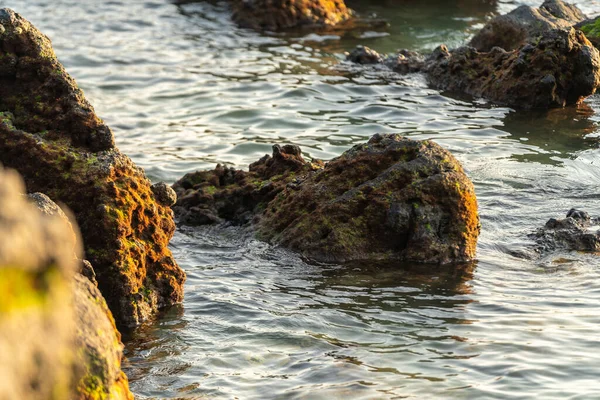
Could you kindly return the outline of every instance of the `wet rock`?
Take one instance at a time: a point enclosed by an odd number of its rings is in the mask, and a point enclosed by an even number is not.
[[[152,192],[153,192],[157,202],[167,207],[171,207],[175,204],[177,200],[177,196],[174,190],[164,182],[159,182],[152,185],[151,188]]]
[[[562,219],[550,219],[545,226],[529,237],[536,241],[536,250],[540,253],[544,253],[553,252],[557,250],[570,250],[596,252],[600,251],[600,220],[590,217],[588,213],[575,209],[571,209],[567,214],[566,218]]]
[[[75,273],[81,252],[70,225],[66,224],[60,212],[42,196],[34,196],[51,212],[41,212],[23,198],[24,186],[17,172],[0,170],[0,299],[0,399],[97,399],[104,398],[133,400],[126,377],[121,370],[122,345],[109,310],[97,289],[87,279]]]
[[[368,47],[359,45],[353,51],[348,54],[346,59],[351,62],[365,65],[368,64],[378,64],[383,62],[384,57],[374,50]]]
[[[299,147],[290,145],[283,146],[273,145],[273,156],[265,156],[255,163],[251,164],[248,172],[226,167],[219,165],[212,171],[199,171],[187,174],[173,185],[178,197],[177,203],[173,208],[180,223],[188,225],[201,225],[227,222],[239,225],[247,224],[258,211],[264,209],[268,203],[290,183],[294,182],[296,173],[307,173],[322,166],[319,162],[307,163],[303,158]]]
[[[233,19],[239,24],[244,27],[260,30],[267,30],[276,31],[299,27],[314,27],[333,26],[349,19],[352,15],[351,10],[347,8],[343,0],[232,0],[233,13]]]
[[[507,52],[497,46],[487,53],[482,53],[471,47],[461,47],[451,52],[444,47],[439,47],[427,61],[424,70],[430,85],[438,89],[489,99],[495,103],[518,108],[547,108],[578,104],[586,97],[594,93],[596,88],[600,83],[600,55],[581,32],[571,28],[567,30],[550,30],[516,50]]]
[[[254,167],[248,172],[219,168],[213,171],[188,174],[174,186],[180,197],[175,210],[183,224],[201,224],[228,221],[239,223],[252,222],[259,238],[292,249],[313,260],[340,262],[354,260],[400,260],[442,264],[472,260],[480,228],[473,186],[454,157],[435,143],[410,140],[396,135],[375,135],[367,144],[356,146],[327,164],[303,162],[297,155],[286,155],[299,163],[278,170],[279,175],[264,173],[280,162],[278,152],[259,160],[260,168]],[[218,218],[207,218],[207,213]]]
[[[487,23],[481,31],[476,34],[468,45],[482,52],[489,52],[496,46],[508,51],[514,50],[520,47],[527,41],[553,29],[567,29],[587,18],[575,5],[566,3],[560,0],[547,0],[538,8],[523,5],[507,14],[496,17]]]
[[[0,43],[4,56],[0,58],[0,160],[5,166],[18,170],[24,178],[29,192],[42,192],[57,202],[67,205],[74,213],[85,243],[85,258],[90,260],[95,269],[99,286],[119,323],[125,325],[135,325],[146,319],[160,307],[181,302],[185,275],[175,262],[167,246],[175,229],[171,210],[158,202],[144,173],[131,160],[116,149],[111,131],[96,115],[76,84],[56,58],[49,39],[19,15],[8,9],[0,9],[0,24],[5,28],[0,37]]]

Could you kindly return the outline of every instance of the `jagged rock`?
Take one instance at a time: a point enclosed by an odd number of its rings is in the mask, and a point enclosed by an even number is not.
[[[507,14],[496,17],[487,23],[470,41],[469,46],[474,48],[481,52],[489,52],[495,47],[500,47],[507,51],[514,50],[522,46],[526,41],[552,29],[567,29],[587,18],[575,5],[566,3],[560,0],[547,0],[538,8],[523,5]]]
[[[295,180],[296,173],[307,172],[323,167],[321,162],[308,163],[303,159],[299,147],[290,145],[283,146],[273,145],[273,157],[266,155],[258,161],[250,165],[249,172],[229,168],[218,165],[213,171],[199,171],[187,174],[172,186],[178,194],[178,200],[173,209],[178,217],[180,223],[188,225],[201,225],[226,222],[241,225],[248,223],[258,211],[264,209],[268,203],[290,183]]]
[[[351,62],[365,65],[368,64],[376,64],[383,63],[384,57],[374,50],[370,48],[365,46],[359,45],[353,51],[348,54],[346,59]]]
[[[571,209],[567,214],[566,219],[550,219],[545,226],[530,236],[536,243],[538,253],[546,253],[558,250],[566,250],[587,251],[596,252],[600,251],[600,231],[598,226],[600,220],[590,217],[588,213],[575,209]]]
[[[64,216],[45,196],[35,195],[34,199],[41,201],[43,212],[39,211],[23,197],[24,185],[17,172],[0,170],[0,377],[0,398],[8,400],[34,399],[47,400],[79,399],[84,400],[107,398],[118,400],[133,400],[126,377],[121,370],[122,345],[111,314],[97,289],[84,277],[74,274],[81,251],[71,226],[65,222]]]
[[[544,33],[537,39],[524,45],[517,50],[507,52],[497,47],[486,53],[481,53],[470,47],[462,47],[452,52],[443,46],[437,49],[426,63],[425,71],[429,84],[436,88],[452,92],[465,93],[472,96],[486,98],[498,104],[521,108],[540,108],[561,107],[580,103],[584,98],[594,93],[596,88],[600,83],[600,55],[580,31],[570,28],[566,30],[551,30]]]
[[[56,58],[49,39],[23,18],[9,9],[0,9],[0,46],[2,53],[0,60],[0,162],[19,171],[24,177],[28,191],[44,193],[54,200],[68,206],[73,212],[81,230],[85,245],[85,258],[91,261],[96,271],[99,286],[118,322],[124,325],[135,325],[147,318],[160,307],[181,302],[185,275],[175,262],[167,246],[175,229],[171,210],[157,202],[149,181],[141,169],[135,166],[131,160],[116,149],[111,131],[96,115],[76,84]]]
[[[346,6],[343,0],[232,0],[233,13],[233,19],[242,26],[259,30],[269,30],[274,31],[306,26],[308,27],[333,26],[349,19],[353,13]]]
[[[273,157],[265,156],[247,172],[219,167],[215,170],[188,174],[174,186],[180,197],[174,210],[185,224],[203,224],[226,221],[241,223],[252,221],[259,238],[290,248],[313,260],[322,261],[377,260],[400,260],[442,264],[473,260],[479,229],[477,203],[473,187],[459,163],[449,152],[429,141],[415,141],[395,135],[376,135],[366,144],[357,146],[326,164],[304,162],[296,148],[275,147]],[[292,161],[282,169],[283,160]]]

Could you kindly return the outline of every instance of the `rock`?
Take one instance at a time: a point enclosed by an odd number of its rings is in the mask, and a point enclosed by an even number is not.
[[[155,197],[157,202],[166,207],[170,207],[174,205],[177,200],[177,196],[174,190],[164,182],[159,182],[152,185],[151,189]]]
[[[507,52],[497,47],[486,53],[482,53],[471,47],[461,47],[451,52],[445,47],[439,47],[426,62],[424,71],[431,86],[439,89],[488,99],[497,104],[518,108],[547,108],[578,104],[586,97],[594,93],[596,88],[600,83],[600,55],[580,31],[570,28],[566,30],[551,30],[544,33],[537,39],[524,45],[517,50]]]
[[[566,3],[560,0],[547,0],[538,8],[523,5],[517,8],[510,13],[493,18],[470,41],[469,46],[481,52],[489,52],[496,46],[508,51],[514,50],[520,47],[527,41],[553,29],[567,29],[587,18],[575,5]]]
[[[367,144],[356,146],[327,164],[302,162],[298,151],[288,152],[276,147],[273,157],[264,157],[247,172],[218,167],[213,171],[188,174],[174,186],[180,197],[174,210],[185,224],[203,224],[227,221],[240,224],[252,222],[259,238],[292,249],[313,260],[339,262],[359,260],[411,261],[442,264],[473,260],[479,229],[477,203],[473,187],[459,163],[451,154],[432,142],[412,140],[395,135],[375,135]],[[281,153],[295,162],[287,164],[287,169],[274,167],[282,164]]]
[[[241,225],[248,223],[258,210],[264,209],[268,203],[292,181],[296,173],[302,171],[308,172],[321,167],[319,162],[307,163],[302,157],[299,147],[290,145],[284,146],[274,145],[272,157],[267,155],[251,165],[249,172],[229,168],[219,165],[212,171],[200,171],[187,174],[173,186],[178,196],[178,200],[173,209],[178,217],[180,223],[188,225],[201,225],[226,222]]]
[[[128,380],[121,368],[121,362],[123,355],[123,346],[120,335],[116,328],[115,322],[105,301],[97,287],[88,279],[81,275],[77,274],[74,281],[74,295],[77,356],[76,364],[79,368],[80,377],[76,387],[78,399],[119,399],[134,400],[133,396],[129,390]]]
[[[353,13],[346,6],[343,0],[232,0],[233,18],[241,26],[254,29],[275,31],[301,27],[314,27],[333,26],[349,19]]]
[[[596,48],[600,48],[600,17],[597,17],[593,19],[588,19],[581,22],[575,25],[575,28],[583,31],[588,39]]]
[[[0,9],[0,23],[4,30],[0,37],[0,46],[3,52],[0,65],[0,162],[19,171],[24,178],[29,192],[42,192],[57,202],[67,205],[74,213],[85,244],[85,257],[94,265],[99,286],[118,322],[123,325],[136,325],[148,318],[160,307],[182,301],[185,274],[175,263],[167,246],[175,229],[171,210],[158,202],[144,173],[131,160],[116,149],[111,131],[96,115],[76,84],[56,58],[49,39],[19,15],[8,9]]]
[[[99,399],[103,398],[132,400],[133,396],[129,391],[127,378],[121,370],[122,345],[109,310],[99,292],[90,281],[75,273],[81,252],[70,225],[66,224],[60,209],[55,209],[45,196],[32,196],[51,212],[40,212],[23,198],[24,186],[17,172],[0,170],[0,280],[0,386],[0,399]]]
[[[365,65],[368,64],[378,64],[383,62],[384,58],[378,53],[376,51],[365,46],[359,45],[351,52],[347,55],[346,60],[351,62]]]
[[[545,226],[529,237],[536,241],[536,250],[540,253],[544,253],[553,252],[557,250],[570,250],[596,252],[600,251],[600,232],[599,228],[600,220],[591,217],[586,212],[574,209],[570,209],[565,219],[550,219]]]

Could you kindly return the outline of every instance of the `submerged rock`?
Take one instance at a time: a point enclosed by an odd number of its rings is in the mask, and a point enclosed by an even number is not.
[[[56,209],[49,213],[37,211],[21,194],[25,187],[16,171],[0,171],[0,294],[0,399],[98,399],[105,398],[131,400],[134,396],[129,392],[127,379],[121,370],[122,345],[110,312],[100,294],[90,281],[79,275],[74,276],[81,251],[70,226]],[[45,200],[41,195],[34,198]]]
[[[538,252],[543,253],[552,252],[558,250],[570,250],[596,252],[600,251],[600,220],[590,217],[588,213],[575,209],[571,209],[567,214],[566,218],[562,219],[550,219],[545,226],[530,236],[536,243]]]
[[[343,0],[233,0],[233,19],[242,26],[259,30],[269,30],[274,31],[300,27],[314,27],[333,26],[349,19],[353,13],[347,8]]]
[[[0,47],[3,53],[0,59],[0,162],[19,171],[24,177],[28,191],[44,193],[54,200],[66,205],[73,211],[82,233],[86,259],[90,260],[96,271],[99,286],[118,322],[125,325],[135,325],[146,319],[160,307],[181,302],[185,275],[175,262],[167,246],[175,229],[171,210],[157,201],[149,181],[140,168],[115,148],[112,132],[96,115],[76,84],[56,58],[49,39],[19,15],[8,9],[0,9]]]
[[[188,174],[173,186],[180,197],[174,210],[184,224],[205,224],[227,221],[239,224],[252,222],[259,238],[287,247],[317,261],[384,260],[401,260],[441,264],[473,260],[479,229],[476,199],[473,186],[454,157],[435,143],[415,141],[395,135],[375,135],[367,144],[356,146],[325,165],[305,162],[296,146],[274,147],[273,157],[266,156],[251,166],[249,172],[218,167],[214,170]]]
[[[560,0],[547,0],[538,8],[523,5],[507,14],[496,17],[487,23],[470,41],[469,46],[481,52],[489,52],[496,46],[508,51],[517,49],[531,39],[553,29],[567,29],[587,18],[575,5],[566,3]]]

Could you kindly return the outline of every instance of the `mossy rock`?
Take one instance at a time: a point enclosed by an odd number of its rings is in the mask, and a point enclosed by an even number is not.
[[[341,262],[357,260],[410,261],[441,264],[469,261],[474,258],[479,229],[477,203],[473,186],[456,159],[448,152],[433,142],[412,140],[395,135],[375,135],[368,143],[356,146],[326,164],[319,162],[305,162],[296,146],[274,146],[273,157],[266,156],[251,166],[248,172],[218,167],[213,171],[201,171],[186,175],[173,186],[180,196],[175,209],[181,223],[196,225],[216,223],[228,223],[252,225],[260,239],[292,249],[313,260]]]
[[[19,171],[24,178],[29,192],[41,192],[58,202],[65,204],[73,211],[80,228],[85,246],[85,256],[94,266],[100,288],[120,325],[135,325],[150,317],[158,308],[180,302],[183,295],[184,273],[177,265],[167,247],[175,228],[170,208],[158,202],[143,171],[115,148],[112,132],[98,117],[74,81],[56,58],[49,39],[21,16],[8,9],[0,9],[0,47],[5,55],[0,60],[0,162]],[[149,295],[141,294],[142,289],[151,291]]]

